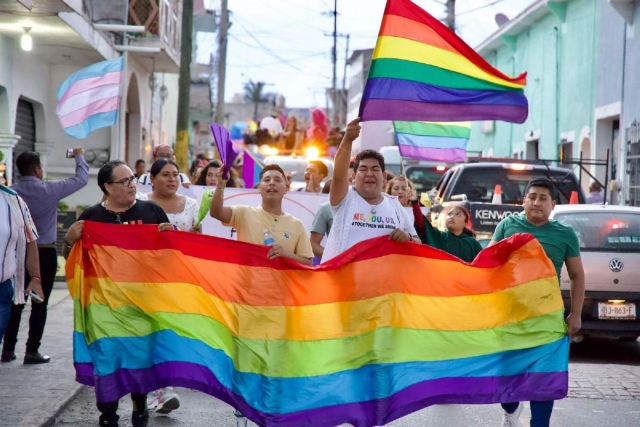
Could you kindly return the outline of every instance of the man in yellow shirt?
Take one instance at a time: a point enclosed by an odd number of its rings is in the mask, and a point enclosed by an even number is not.
[[[282,210],[282,201],[287,191],[286,173],[277,165],[266,165],[260,174],[260,182],[258,188],[262,198],[262,206],[254,207],[241,205],[231,206],[224,206],[224,190],[227,182],[223,177],[223,167],[218,170],[218,182],[214,193],[210,210],[210,215],[227,226],[233,227],[238,231],[238,241],[256,244],[264,244],[272,246],[268,253],[269,259],[283,257],[291,259],[303,264],[311,266],[313,254],[308,234],[301,221]]]

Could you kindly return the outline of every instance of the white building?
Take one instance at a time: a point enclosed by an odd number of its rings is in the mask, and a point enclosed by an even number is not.
[[[347,100],[347,123],[358,117],[360,105],[365,87],[374,49],[363,49],[354,51],[347,63],[350,67],[350,74]],[[365,149],[373,149],[378,150],[384,146],[395,145],[395,135],[393,131],[393,126],[391,121],[371,121],[362,123],[360,136],[353,143],[353,155]]]
[[[0,150],[4,156],[7,182],[11,183],[16,175],[13,167],[14,159],[19,153],[31,150],[41,153],[46,176],[54,180],[74,175],[74,162],[65,158],[66,149],[83,145],[90,168],[90,181],[86,188],[64,200],[70,206],[95,204],[101,197],[95,179],[98,169],[106,159],[121,159],[132,165],[138,158],[150,159],[150,153],[154,145],[173,142],[176,129],[181,11],[181,4],[176,0],[146,0],[137,2],[151,7],[127,10],[127,0],[19,0],[0,3],[0,112]],[[125,53],[125,78],[118,126],[96,130],[84,140],[77,140],[66,135],[56,115],[56,93],[61,83],[71,74],[89,65],[121,55],[117,47],[124,44],[161,48],[159,53]],[[145,25],[147,30],[144,37],[123,40],[122,34],[95,30],[94,23],[125,24]],[[26,32],[32,37],[32,50],[23,50],[21,44]]]

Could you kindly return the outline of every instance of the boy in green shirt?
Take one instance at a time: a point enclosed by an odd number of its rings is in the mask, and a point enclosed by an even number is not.
[[[552,182],[543,178],[531,180],[527,185],[523,203],[524,215],[513,215],[506,218],[498,224],[489,246],[493,246],[500,241],[517,233],[527,233],[533,235],[542,246],[547,256],[553,262],[559,279],[562,266],[565,262],[571,282],[571,306],[570,313],[566,319],[569,336],[577,334],[581,327],[581,315],[585,291],[584,272],[580,255],[578,238],[572,228],[568,225],[549,219],[550,214],[556,204],[557,199],[555,189]],[[532,402],[531,401],[531,427],[549,427],[550,419],[553,408],[553,401]],[[501,404],[505,411],[502,427],[513,427],[520,426],[518,419],[524,407],[517,402]]]

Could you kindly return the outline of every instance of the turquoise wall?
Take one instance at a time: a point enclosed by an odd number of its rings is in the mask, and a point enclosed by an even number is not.
[[[523,125],[517,125],[496,121],[493,132],[481,133],[481,122],[474,122],[468,147],[468,151],[484,151],[485,155],[492,149],[494,157],[511,157],[513,153],[526,152],[525,134],[534,131],[540,131],[539,158],[557,159],[559,155],[558,143],[562,132],[575,131],[574,150],[573,157],[578,157],[580,146],[579,135],[584,126],[592,127],[594,106],[599,5],[597,0],[570,0],[564,4],[566,8],[564,21],[550,9],[545,9],[548,13],[528,26],[521,24],[522,29],[510,47],[504,43],[494,52],[480,52],[492,65],[509,75],[516,75],[524,71],[528,72],[525,92],[529,101],[529,117]],[[552,7],[564,7],[562,3],[551,3]]]

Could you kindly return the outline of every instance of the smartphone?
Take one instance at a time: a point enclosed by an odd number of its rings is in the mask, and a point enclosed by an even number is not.
[[[32,291],[27,295],[30,297],[35,300],[39,302],[44,302],[44,300],[34,292]]]
[[[74,150],[73,148],[66,150],[66,158],[72,158],[76,157],[74,155]]]

